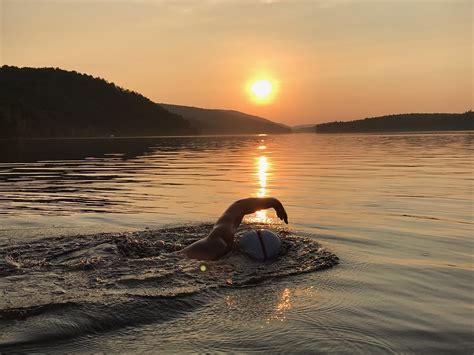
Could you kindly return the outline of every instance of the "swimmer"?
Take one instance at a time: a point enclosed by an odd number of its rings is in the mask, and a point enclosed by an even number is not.
[[[236,231],[242,220],[245,215],[250,214],[263,209],[274,208],[279,218],[288,224],[288,216],[281,202],[275,198],[247,198],[236,201],[226,209],[222,216],[218,219],[209,235],[206,237],[191,244],[177,253],[192,259],[205,260],[215,260],[223,256],[232,249],[233,244]]]

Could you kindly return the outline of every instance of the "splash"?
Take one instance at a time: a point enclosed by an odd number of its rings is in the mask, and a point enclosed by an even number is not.
[[[220,260],[205,263],[180,257],[174,252],[199,239],[211,230],[211,223],[129,233],[70,236],[47,238],[11,245],[0,245],[0,329],[11,325],[11,321],[23,320],[57,312],[75,312],[84,315],[94,309],[93,315],[87,315],[87,326],[81,332],[102,330],[147,319],[142,313],[155,314],[158,300],[164,308],[169,308],[168,300],[187,302],[194,299],[194,305],[202,301],[199,295],[215,292],[222,288],[234,288],[247,287],[274,279],[332,267],[338,263],[338,258],[321,247],[314,239],[293,234],[284,229],[273,229],[282,239],[282,249],[277,258],[264,263],[253,261],[236,248]],[[243,233],[260,225],[242,225],[236,236],[237,241]],[[118,320],[105,321],[117,312],[121,314]],[[154,301],[153,306],[142,304],[144,299]],[[0,338],[0,345],[8,339],[5,332]],[[105,313],[96,309],[109,309]],[[74,319],[84,319],[76,314]],[[152,319],[156,321],[157,314]]]

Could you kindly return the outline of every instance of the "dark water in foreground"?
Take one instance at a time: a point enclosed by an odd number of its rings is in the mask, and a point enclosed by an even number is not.
[[[0,141],[0,351],[38,351],[62,353],[76,351],[137,352],[225,351],[383,353],[473,353],[473,328],[472,243],[473,222],[472,133],[439,133],[435,134],[365,135],[310,135],[131,139]],[[206,271],[200,271],[201,262],[177,258],[172,251],[206,234],[212,223],[229,203],[244,196],[278,196],[287,207],[291,225],[283,227],[270,211],[250,216],[242,229],[264,225],[281,233],[285,249],[276,261],[264,264],[253,262],[235,250],[221,261],[206,263]]]
[[[337,264],[338,257],[322,249],[318,243],[309,238],[294,236],[284,230],[277,231],[282,238],[283,246],[279,257],[272,262],[253,262],[237,249],[231,252],[219,261],[208,263],[178,257],[173,252],[209,233],[213,225],[191,225],[183,227],[141,232],[114,234],[99,234],[74,238],[68,237],[43,238],[32,242],[0,246],[0,263],[4,300],[0,313],[3,348],[33,345],[32,350],[36,348],[36,343],[75,338],[93,333],[107,332],[125,327],[165,321],[206,303],[206,296],[221,297],[226,289],[250,287],[263,282],[328,268]],[[250,226],[243,226],[242,231],[249,230]]]

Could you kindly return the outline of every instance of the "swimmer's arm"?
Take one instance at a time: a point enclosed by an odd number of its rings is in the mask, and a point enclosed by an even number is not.
[[[225,254],[229,250],[229,246],[225,242],[224,240],[216,239],[205,238],[195,242],[183,249],[178,252],[179,255],[183,255],[191,259],[206,260],[216,260]]]
[[[239,200],[233,203],[224,213],[217,223],[224,222],[228,222],[229,218],[236,229],[240,224],[242,220],[245,215],[250,214],[263,209],[274,208],[277,214],[277,216],[287,224],[288,224],[288,217],[286,212],[282,204],[279,200],[275,198],[270,197],[268,198],[248,198]]]

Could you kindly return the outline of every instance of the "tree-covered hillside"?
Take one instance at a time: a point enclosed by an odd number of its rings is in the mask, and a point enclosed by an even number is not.
[[[21,68],[3,65],[0,69],[0,138],[25,137],[54,137],[135,136],[172,135],[196,133],[196,129],[186,120],[180,116],[169,112],[140,94],[119,87],[103,79],[80,73],[51,68]]]
[[[468,130],[474,130],[474,114],[471,110],[462,114],[436,113],[431,114],[427,113],[418,113],[391,115],[344,122],[334,122],[319,124],[315,126],[316,133],[361,133],[384,132],[421,131],[445,131]]]
[[[239,111],[216,109],[208,109],[195,107],[165,104],[160,104],[167,110],[182,116],[198,128],[202,134],[254,134],[263,133],[274,134],[291,133],[291,128],[282,124],[279,124],[264,118],[247,114]]]

